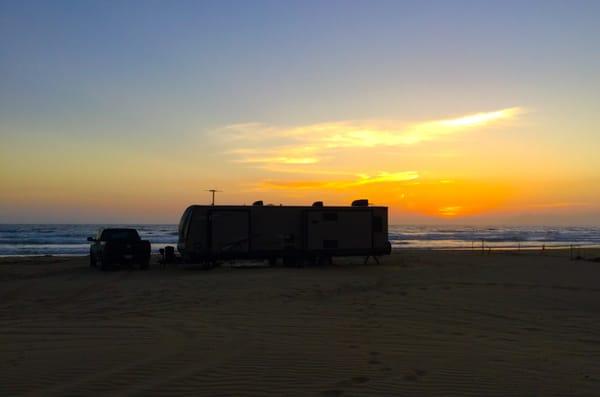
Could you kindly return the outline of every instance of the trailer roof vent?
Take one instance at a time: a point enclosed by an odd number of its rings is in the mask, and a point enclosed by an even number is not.
[[[263,206],[263,201],[261,200],[257,201],[256,200],[253,204],[253,206]]]
[[[369,204],[368,199],[360,199],[352,201],[352,205],[354,207],[368,207]]]
[[[323,206],[323,201],[315,201],[312,205],[312,207],[323,207],[324,205]]]

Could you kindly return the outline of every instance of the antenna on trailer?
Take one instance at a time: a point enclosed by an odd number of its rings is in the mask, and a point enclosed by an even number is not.
[[[214,189],[210,189],[206,191],[213,193],[212,194],[212,204],[210,205],[214,206],[215,204],[215,193],[218,192],[222,192],[222,191]]]

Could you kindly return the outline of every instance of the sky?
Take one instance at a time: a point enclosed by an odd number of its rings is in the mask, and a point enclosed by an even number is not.
[[[0,223],[177,223],[187,205],[211,203],[207,189],[218,188],[217,204],[251,204],[255,199],[274,204],[309,204],[319,199],[330,205],[346,205],[357,198],[368,198],[372,204],[390,206],[391,223],[600,225],[600,2],[596,1],[148,1],[1,1],[0,6]]]

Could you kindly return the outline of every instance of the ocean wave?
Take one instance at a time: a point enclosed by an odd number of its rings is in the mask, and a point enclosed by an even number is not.
[[[479,248],[483,239],[485,246],[491,247],[511,246],[534,247],[576,244],[600,244],[600,228],[576,226],[564,227],[521,227],[495,226],[491,227],[400,225],[389,225],[389,240],[394,248]],[[89,251],[88,236],[94,236],[100,227],[132,227],[138,229],[142,238],[151,241],[153,252],[167,245],[177,245],[177,225],[111,225],[91,224],[89,225],[0,225],[0,255],[86,255]]]

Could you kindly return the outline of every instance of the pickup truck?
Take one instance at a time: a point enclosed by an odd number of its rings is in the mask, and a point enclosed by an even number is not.
[[[126,228],[106,228],[98,230],[96,237],[87,237],[90,244],[90,266],[97,267],[99,263],[102,270],[109,270],[113,265],[122,264],[138,264],[141,269],[147,269],[149,265],[151,248],[149,241],[141,239],[136,229]]]

